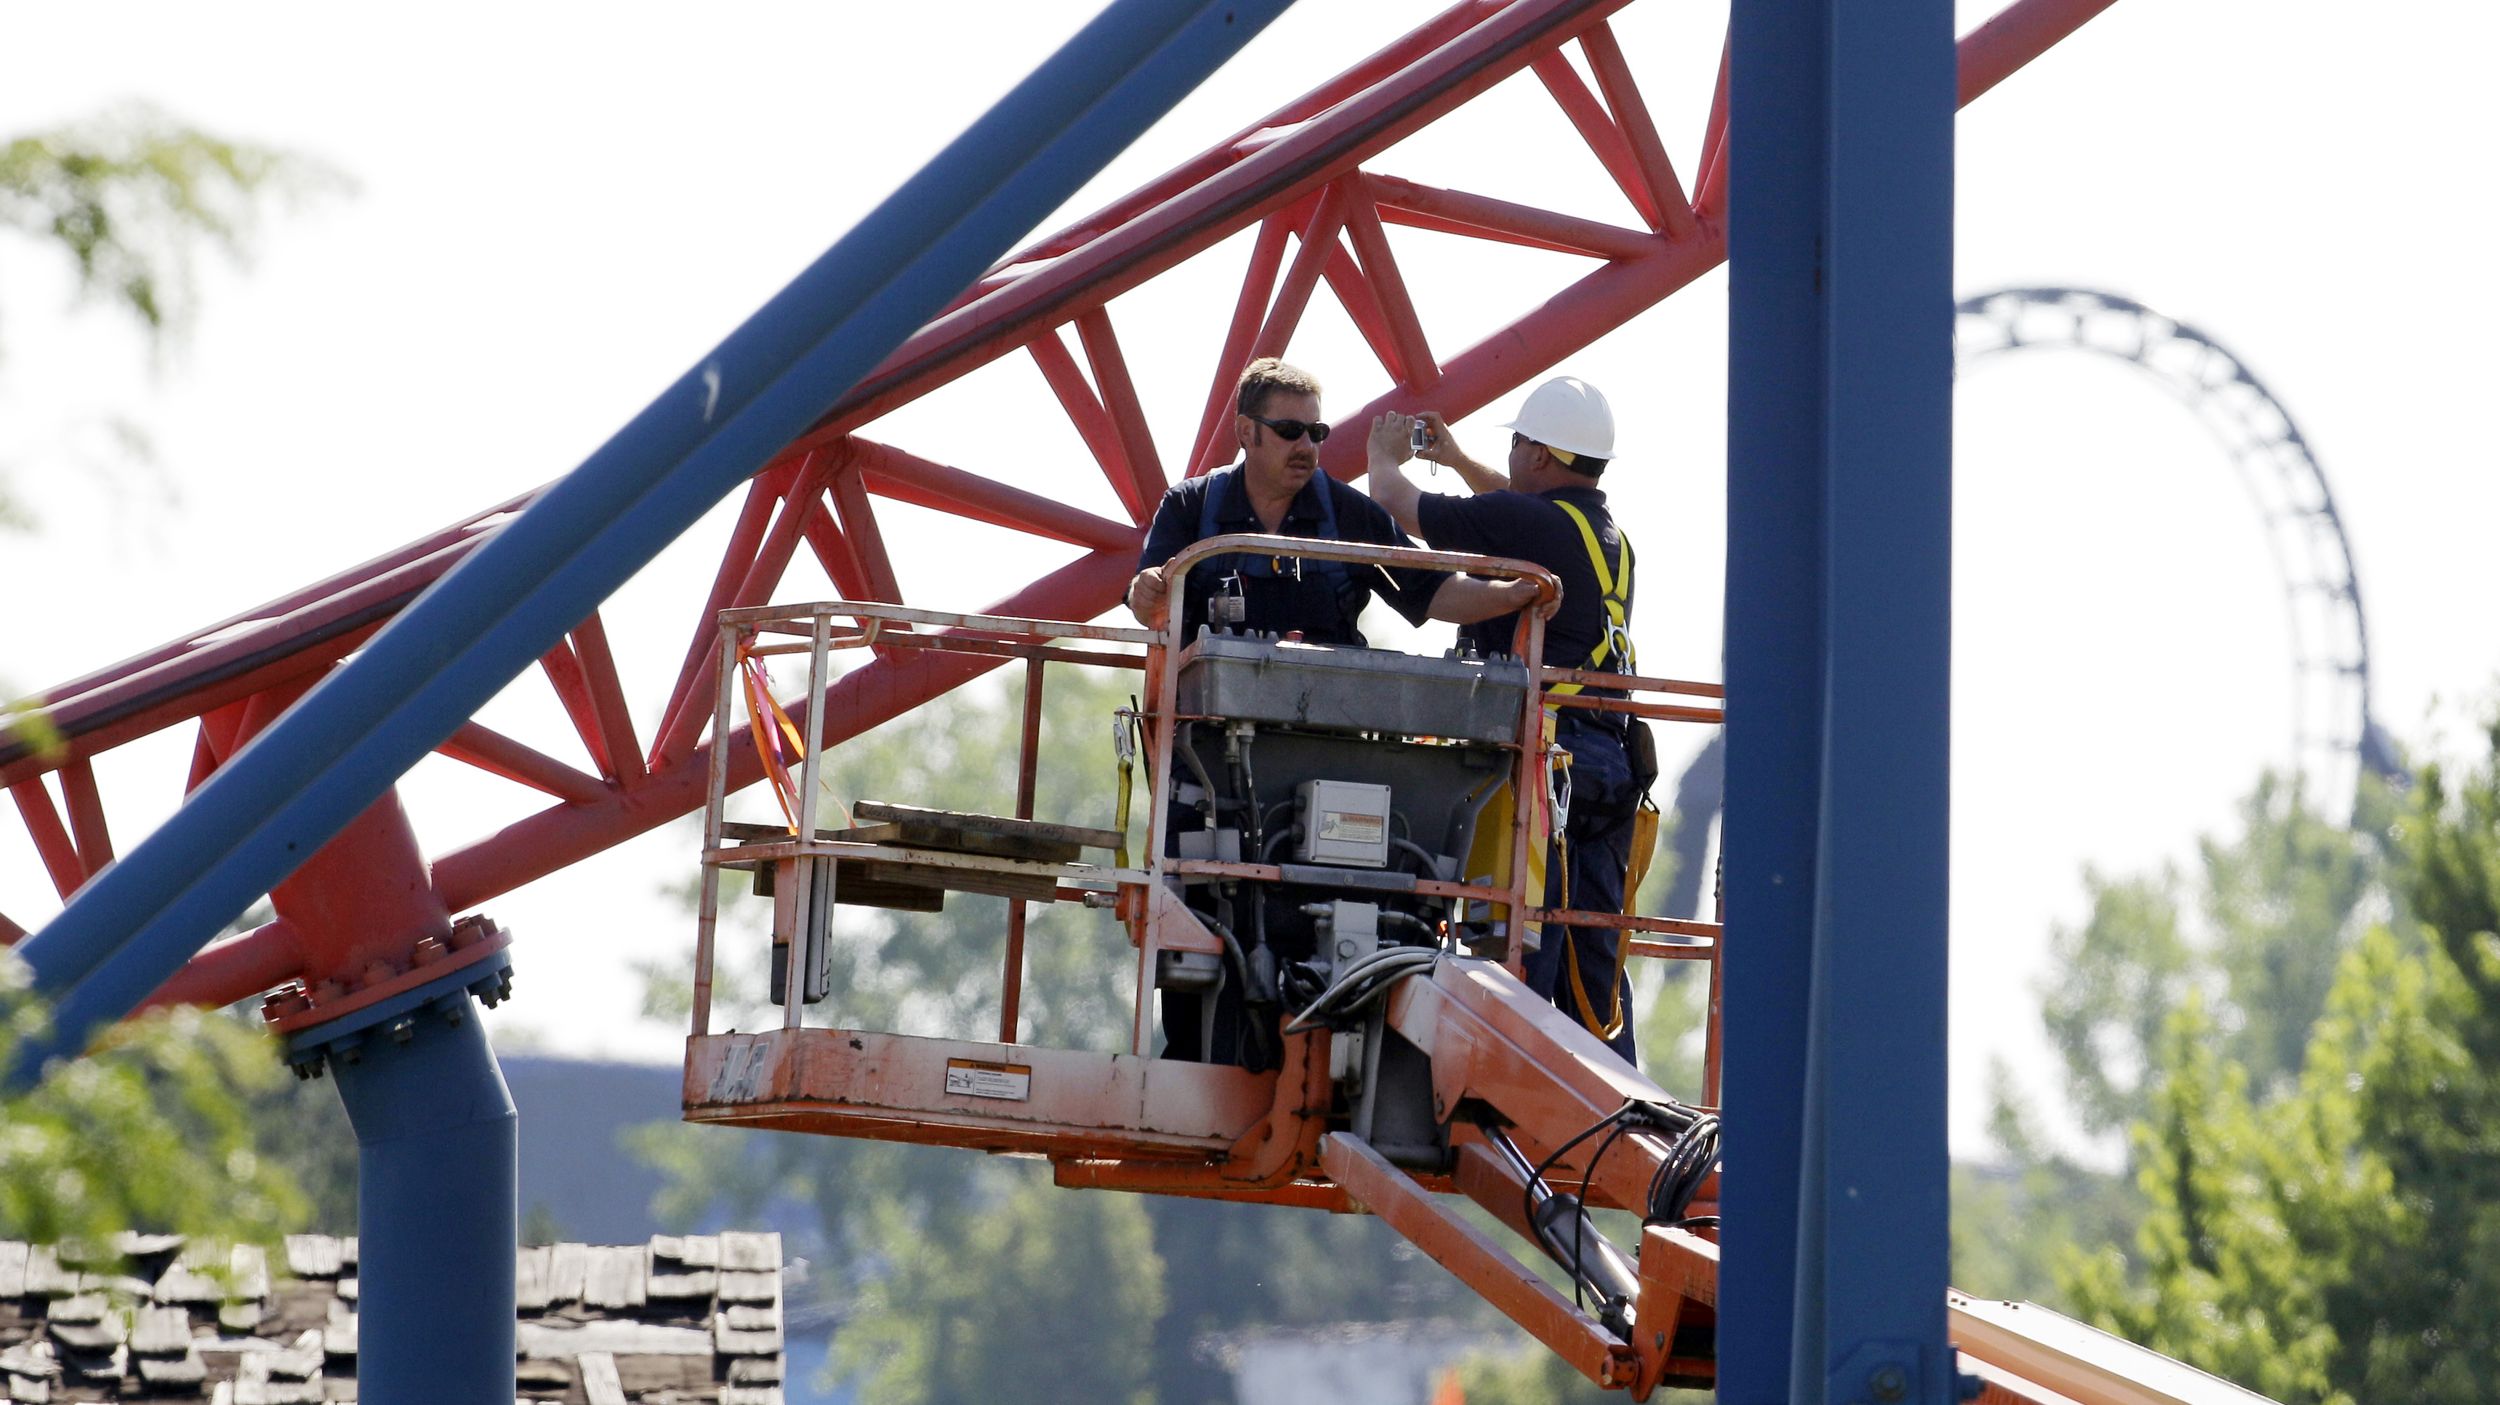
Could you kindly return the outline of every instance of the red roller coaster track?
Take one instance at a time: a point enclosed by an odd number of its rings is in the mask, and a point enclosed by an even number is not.
[[[1004,260],[752,479],[705,599],[687,610],[685,660],[663,696],[632,698],[596,613],[541,661],[575,734],[550,750],[471,722],[439,751],[553,802],[489,836],[423,848],[394,798],[378,804],[275,893],[277,920],[199,955],[157,998],[226,1003],[298,978],[337,997],[396,978],[463,911],[702,806],[706,769],[702,665],[717,611],[769,601],[803,542],[845,597],[902,600],[875,500],[902,502],[1084,548],[1084,554],[986,608],[1001,614],[1082,621],[1117,605],[1145,523],[1173,472],[1204,473],[1224,456],[1224,397],[1245,359],[1286,350],[1324,282],[1396,387],[1350,417],[1427,402],[1455,419],[1495,401],[1717,266],[1725,256],[1727,70],[1723,51],[1691,180],[1676,169],[1611,18],[1631,0],[1468,0],[1110,207]],[[64,899],[114,857],[95,757],[165,728],[194,725],[193,787],[519,507],[525,495],[302,590],[41,694],[55,737],[0,741],[0,772],[50,880]],[[872,423],[993,361],[1030,355],[1123,509],[1117,520],[865,436]],[[1400,142],[1524,71],[1542,84],[1639,221],[1624,224],[1404,179],[1373,165]],[[1393,225],[1577,256],[1586,267],[1559,288],[1515,288],[1517,315],[1474,345],[1453,353],[1430,345],[1387,229]],[[1113,325],[1111,301],[1253,231],[1234,312],[1213,346],[1146,345]],[[840,681],[816,725],[834,741],[917,707],[995,666],[995,661],[917,652],[880,658]],[[2020,0],[1961,42],[1961,101],[1968,102],[2108,6],[2109,0]],[[1154,442],[1128,367],[1138,355],[1203,358],[1209,386],[1195,435],[1176,453]],[[1360,472],[1359,435],[1332,441],[1322,461],[1340,477]],[[733,785],[758,778],[753,755],[731,757]],[[26,930],[0,913],[0,940]]]

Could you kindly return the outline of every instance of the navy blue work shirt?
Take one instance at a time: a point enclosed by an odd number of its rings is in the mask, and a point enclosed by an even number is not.
[[[1622,536],[1606,507],[1605,494],[1597,488],[1572,486],[1532,495],[1509,489],[1468,497],[1424,493],[1417,508],[1424,539],[1435,549],[1524,559],[1555,573],[1563,588],[1559,609],[1545,627],[1542,662],[1549,667],[1586,667],[1606,632],[1605,596],[1579,529],[1555,501],[1567,502],[1583,513],[1598,536],[1611,572],[1623,557]],[[1463,627],[1460,633],[1486,655],[1511,653],[1519,616],[1515,614]],[[1624,590],[1627,618],[1633,603],[1630,583]]]
[[[1173,601],[1188,623],[1184,639],[1194,638],[1207,624],[1207,601],[1236,574],[1247,606],[1243,629],[1280,635],[1299,630],[1305,642],[1365,646],[1356,621],[1376,592],[1413,625],[1422,625],[1446,573],[1342,562],[1342,570],[1323,570],[1321,562],[1290,558],[1252,562],[1221,556],[1199,562]],[[1188,545],[1209,536],[1268,532],[1250,507],[1239,464],[1168,488],[1159,505],[1140,556],[1139,570],[1162,566]],[[1321,472],[1304,485],[1288,507],[1277,534],[1327,540],[1326,523],[1333,515],[1335,541],[1413,547],[1388,514],[1361,492]],[[1212,531],[1206,531],[1209,493],[1214,493]],[[1331,495],[1324,513],[1319,493]]]

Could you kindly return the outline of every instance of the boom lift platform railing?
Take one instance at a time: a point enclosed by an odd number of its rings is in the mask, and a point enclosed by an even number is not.
[[[853,601],[724,611],[716,647],[715,736],[736,736],[741,693],[771,742],[774,704],[751,685],[752,661],[804,654],[812,717],[842,652],[930,650],[1022,658],[1027,671],[1015,817],[968,816],[859,803],[851,830],[815,829],[811,804],[825,759],[813,735],[795,738],[787,833],[727,821],[727,747],[716,747],[707,810],[685,1106],[687,1118],[1045,1156],[1060,1184],[1376,1213],[1594,1381],[1645,1396],[1660,1384],[1711,1380],[1716,1116],[1653,1085],[1517,979],[1530,933],[1559,922],[1627,927],[1642,954],[1717,961],[1717,924],[1542,909],[1528,857],[1547,840],[1547,710],[1570,671],[1531,669],[1559,583],[1528,562],[1366,545],[1235,535],[1195,544],[1170,563],[1175,576],[1216,554],[1467,572],[1534,583],[1512,657],[1435,659],[1222,634],[1185,644],[1179,610],[1161,631],[935,612]],[[994,1043],[809,1025],[833,915],[849,904],[917,906],[949,889],[1010,896],[1000,1036]],[[1144,671],[1148,840],[1133,864],[1078,861],[1072,852],[1123,837],[1032,820],[1044,666],[1049,662]],[[1074,901],[1113,912],[1135,952],[1136,1017],[1124,1052],[1054,1049],[1017,1042],[1025,901]],[[1255,956],[1219,917],[1225,891],[1271,912],[1270,892],[1308,898],[1315,941],[1264,1067],[1152,1057],[1155,992],[1256,984]],[[780,1028],[714,1033],[710,1021],[724,869],[770,874]],[[1204,757],[1262,751],[1279,772],[1343,772],[1227,825]],[[1260,832],[1259,811],[1310,810],[1341,841],[1388,850],[1398,820],[1414,871],[1283,848],[1293,831]],[[1609,675],[1594,680],[1628,695],[1569,703],[1714,725],[1720,710],[1642,695],[1716,699],[1713,685]],[[1563,1266],[1567,1297],[1449,1206],[1452,1194],[1472,1200]],[[1608,1245],[1584,1205],[1643,1215],[1637,1255]],[[1446,824],[1389,808],[1390,791],[1456,798]],[[1481,844],[1473,831],[1500,784],[1515,798]],[[1376,813],[1355,814],[1369,792],[1327,789],[1387,774]],[[1468,851],[1494,858],[1484,874],[1458,872]],[[1191,813],[1220,822],[1175,829]]]

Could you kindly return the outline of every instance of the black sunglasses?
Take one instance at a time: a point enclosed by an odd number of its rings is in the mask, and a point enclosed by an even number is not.
[[[1287,442],[1299,441],[1306,432],[1314,444],[1325,443],[1331,432],[1331,426],[1324,422],[1309,422],[1293,419],[1271,419],[1256,415],[1246,416],[1275,431]]]

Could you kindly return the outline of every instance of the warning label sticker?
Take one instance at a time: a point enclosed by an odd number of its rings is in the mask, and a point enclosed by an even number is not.
[[[1031,1070],[1029,1066],[961,1059],[948,1059],[945,1076],[945,1092],[951,1095],[1010,1100],[1026,1100],[1030,1094]]]
[[[1335,840],[1358,844],[1379,845],[1386,834],[1386,817],[1349,811],[1322,811],[1319,836],[1324,840]]]

